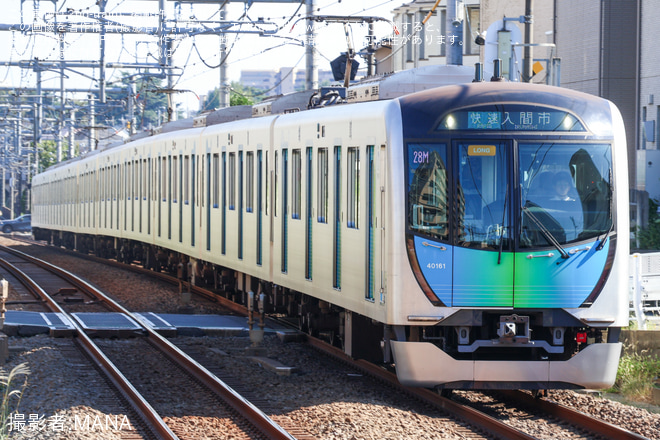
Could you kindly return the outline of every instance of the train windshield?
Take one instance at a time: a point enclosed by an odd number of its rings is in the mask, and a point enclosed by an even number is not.
[[[520,204],[521,208],[520,237],[520,247],[531,248],[552,245],[553,240],[560,245],[593,238],[608,232],[612,225],[611,199],[612,195],[612,173],[611,150],[609,145],[595,144],[524,143],[518,145],[520,172]]]
[[[447,240],[449,232],[448,217],[448,193],[447,145],[443,144],[410,144],[408,148],[408,188],[409,226],[413,230],[440,240]]]
[[[521,142],[516,145],[510,141],[486,142],[459,142],[450,143],[408,143],[408,226],[411,232],[463,247],[490,250],[511,250],[515,239],[519,248],[541,248],[554,246],[560,249],[563,245],[604,236],[612,228],[612,177],[611,146],[606,144],[534,142]],[[513,163],[518,163],[519,169],[512,175]]]

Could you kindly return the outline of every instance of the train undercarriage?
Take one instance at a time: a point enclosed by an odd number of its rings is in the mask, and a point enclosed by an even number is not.
[[[38,229],[33,229],[34,239],[46,241],[52,245],[129,264],[135,264],[154,271],[169,273],[184,282],[210,289],[236,303],[253,309],[283,320],[305,333],[323,339],[344,351],[347,355],[387,366],[393,366],[395,360],[391,348],[391,341],[431,344],[444,358],[443,362],[453,363],[502,361],[515,362],[553,362],[564,363],[589,347],[617,343],[620,329],[595,328],[586,326],[564,310],[525,310],[507,311],[461,310],[439,325],[399,326],[388,326],[300,292],[207,262],[193,259],[173,251],[135,241]],[[470,388],[477,385],[463,382],[447,383],[445,388]],[[568,384],[558,383],[553,387],[570,388]],[[429,351],[424,357],[438,356]],[[517,387],[526,388],[526,383],[518,383]]]
[[[238,304],[248,307],[252,299],[252,310],[262,310],[268,315],[275,316],[308,334],[320,338],[341,349],[350,356],[380,363],[391,363],[391,358],[384,342],[390,335],[389,329],[382,324],[319,299],[212,263],[194,259],[180,253],[141,242],[105,236],[97,236],[33,228],[34,239],[45,241],[54,246],[128,264],[135,264],[154,271],[167,273],[185,282],[210,289]]]

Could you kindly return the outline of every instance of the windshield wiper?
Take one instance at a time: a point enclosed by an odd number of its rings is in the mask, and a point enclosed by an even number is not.
[[[609,178],[610,182],[608,186],[609,188],[608,194],[609,198],[609,211],[611,224],[608,230],[603,237],[596,248],[596,251],[599,251],[603,249],[608,237],[614,229],[615,225],[614,211],[613,188],[613,181],[612,170],[610,167],[609,174]],[[597,241],[600,240],[600,233],[597,237]]]
[[[505,194],[504,204],[503,208],[502,225],[502,229],[500,233],[499,242],[498,256],[497,265],[501,264],[501,259],[503,248],[503,238],[505,230],[505,222],[506,216],[507,202],[509,195],[509,184],[507,183]]]
[[[523,206],[522,209],[528,216],[537,227],[549,243],[553,245],[560,253],[563,259],[568,259],[570,256],[552,234],[542,223],[531,211],[527,206]]]

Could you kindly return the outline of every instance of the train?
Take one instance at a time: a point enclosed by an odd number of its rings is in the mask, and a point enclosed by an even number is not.
[[[326,339],[354,358],[362,358],[394,368],[401,384],[450,392],[454,389],[510,389],[605,388],[614,383],[622,345],[618,341],[621,328],[628,325],[627,291],[629,242],[627,154],[624,125],[616,105],[604,99],[564,88],[500,80],[475,81],[473,71],[462,66],[443,66],[385,76],[349,87],[300,92],[251,106],[222,109],[132,139],[50,167],[32,179],[32,226],[35,239],[83,252],[136,264],[216,288],[231,299],[293,322],[303,331]]]

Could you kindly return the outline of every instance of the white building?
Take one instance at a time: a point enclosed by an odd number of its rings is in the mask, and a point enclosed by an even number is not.
[[[240,81],[243,86],[252,87],[270,91],[267,95],[281,95],[305,89],[305,70],[291,67],[283,67],[283,68],[267,70],[242,70]],[[333,80],[331,70],[318,70],[319,83]]]
[[[481,30],[480,5],[480,0],[467,0],[459,3],[456,16],[461,22],[462,40],[457,37],[458,32],[454,29],[447,26],[447,0],[442,0],[423,26],[422,24],[436,2],[430,1],[414,1],[400,6],[393,11],[396,29],[391,42],[393,53],[391,60],[391,70],[396,71],[405,70],[428,65],[446,64],[447,47],[452,44],[461,46],[463,55],[463,65],[472,66],[479,61],[480,49],[474,42],[477,32]],[[383,72],[382,68],[378,68],[378,72]]]

